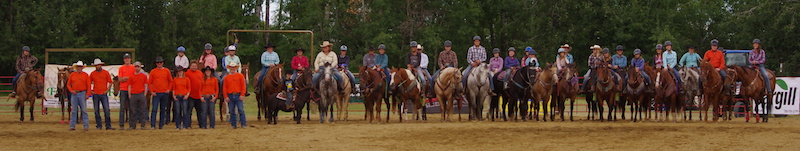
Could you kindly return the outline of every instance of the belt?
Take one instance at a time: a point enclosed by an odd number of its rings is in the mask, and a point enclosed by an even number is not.
[[[202,97],[213,97],[215,95],[202,95]]]
[[[242,94],[237,92],[235,93],[230,93],[230,95],[238,95]]]

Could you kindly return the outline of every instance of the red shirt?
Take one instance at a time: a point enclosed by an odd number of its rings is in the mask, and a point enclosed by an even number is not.
[[[80,71],[76,71],[71,73],[68,79],[69,79],[67,84],[69,92],[70,91],[85,91],[89,90],[89,86],[91,85],[91,82],[88,74],[84,72]]]
[[[185,72],[185,76],[190,80],[191,85],[191,89],[189,94],[190,98],[197,99],[201,99],[201,94],[202,82],[204,77],[203,73],[199,70],[195,70],[189,69],[189,70]]]
[[[181,78],[177,77],[173,79],[174,84],[173,85],[174,96],[175,95],[185,95],[189,94],[191,88],[190,79],[185,77]]]
[[[172,88],[172,79],[171,72],[166,68],[154,68],[156,69],[152,69],[150,73],[150,77],[148,83],[150,86],[150,92],[160,93],[164,93],[168,91]]]
[[[118,74],[117,74],[119,78],[125,77],[129,77],[133,75],[135,71],[135,67],[132,65],[124,65],[118,69]],[[125,81],[127,82],[121,82],[120,85],[120,90],[127,91],[128,89],[129,82]]]
[[[299,70],[300,67],[307,68],[309,67],[309,62],[307,57],[303,56],[295,56],[294,58],[293,56],[291,63],[291,67],[296,70]]]
[[[108,89],[108,84],[113,82],[110,75],[108,71],[105,70],[97,71],[96,70],[91,73],[90,78],[93,84],[94,84],[92,90],[93,94],[106,94],[106,93]]]
[[[213,77],[206,79],[202,82],[202,95],[218,95],[219,93],[219,87],[217,78]]]
[[[224,77],[224,84],[223,88],[224,92],[224,96],[227,97],[229,93],[240,93],[241,96],[244,96],[244,93],[246,89],[245,84],[244,76],[240,73],[233,73],[235,74],[230,74]]]
[[[144,92],[148,79],[147,75],[140,73],[130,76],[128,81],[129,83],[130,89],[129,93],[132,94],[140,94]]]

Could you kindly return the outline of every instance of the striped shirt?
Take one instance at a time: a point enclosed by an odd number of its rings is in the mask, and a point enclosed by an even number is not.
[[[270,52],[266,51],[262,53],[260,63],[261,61],[262,66],[267,67],[280,63],[279,57],[277,53],[275,52]]]
[[[480,46],[473,46],[468,49],[467,60],[469,63],[476,61],[474,60],[478,60],[481,62],[485,62],[487,59],[486,50],[484,47]]]

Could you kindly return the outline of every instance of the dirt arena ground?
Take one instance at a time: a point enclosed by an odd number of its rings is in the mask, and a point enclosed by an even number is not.
[[[742,117],[729,122],[709,123],[695,121],[682,123],[663,123],[655,122],[633,123],[627,120],[612,122],[584,121],[568,122],[458,122],[445,123],[439,122],[439,114],[431,114],[428,122],[399,123],[395,115],[390,123],[371,124],[361,119],[362,113],[355,113],[350,116],[355,121],[340,121],[333,124],[319,124],[317,116],[312,115],[312,121],[304,121],[298,125],[290,121],[288,115],[281,115],[279,125],[268,125],[263,121],[257,121],[254,116],[248,116],[249,127],[245,129],[233,129],[225,123],[219,121],[216,129],[175,130],[174,125],[164,126],[171,128],[162,130],[95,130],[92,114],[89,131],[68,131],[68,124],[59,124],[60,115],[37,115],[37,122],[18,122],[18,114],[0,114],[0,150],[265,150],[414,150],[437,149],[464,150],[676,150],[680,149],[705,150],[796,150],[800,145],[800,117],[792,116],[781,118],[773,118],[770,123],[764,124],[745,123]]]

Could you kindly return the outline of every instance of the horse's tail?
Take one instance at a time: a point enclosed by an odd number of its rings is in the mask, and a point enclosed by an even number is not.
[[[16,102],[14,107],[14,111],[18,111],[24,107],[24,102],[26,102],[20,99],[16,99]]]

